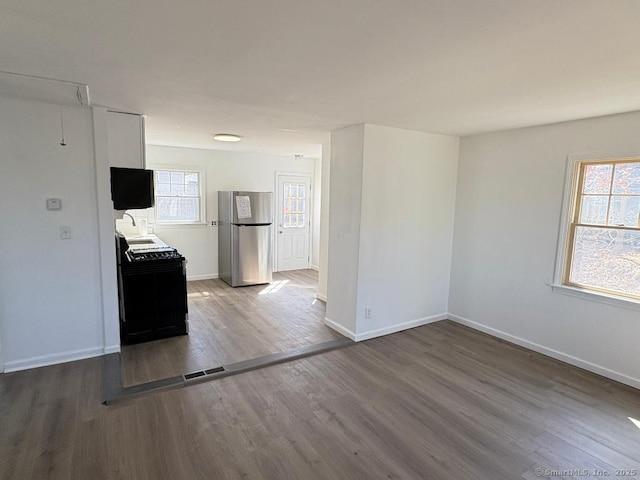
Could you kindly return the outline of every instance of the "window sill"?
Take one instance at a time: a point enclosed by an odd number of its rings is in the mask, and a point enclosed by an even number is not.
[[[189,223],[170,222],[166,223],[162,222],[163,223],[149,223],[149,227],[158,228],[185,228],[185,227],[189,228],[196,227],[200,228],[207,227],[209,224],[202,222],[187,222]]]
[[[603,293],[588,290],[559,284],[549,284],[553,292],[583,299],[589,301],[606,304],[633,310],[640,311],[640,301],[634,300],[629,298]]]

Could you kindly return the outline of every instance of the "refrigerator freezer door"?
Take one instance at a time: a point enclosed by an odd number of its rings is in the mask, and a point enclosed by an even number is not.
[[[271,256],[271,225],[253,226],[232,225],[232,242],[233,258],[231,264],[232,272],[231,286],[240,286],[270,283],[272,279]]]
[[[253,192],[233,191],[233,216],[232,223],[237,224],[266,224],[273,223],[273,217],[272,192]]]

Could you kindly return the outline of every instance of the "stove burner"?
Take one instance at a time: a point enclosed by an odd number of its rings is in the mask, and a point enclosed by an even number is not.
[[[157,252],[136,252],[130,250],[126,252],[127,257],[130,262],[154,261],[157,260],[166,260],[181,259],[182,257],[178,251],[174,249]]]

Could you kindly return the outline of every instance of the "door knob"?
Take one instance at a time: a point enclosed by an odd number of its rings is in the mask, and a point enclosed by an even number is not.
[[[284,231],[279,231],[279,234],[282,234],[283,232]]]

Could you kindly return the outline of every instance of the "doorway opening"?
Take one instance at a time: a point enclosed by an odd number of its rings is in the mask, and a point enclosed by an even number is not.
[[[274,270],[272,283],[232,288],[219,278],[195,279],[187,282],[187,299],[189,315],[189,335],[178,336],[131,345],[122,345],[121,357],[122,388],[158,384],[170,378],[176,380],[171,384],[180,384],[180,379],[195,380],[205,378],[211,371],[216,377],[227,373],[220,367],[254,362],[270,364],[275,355],[279,360],[290,355],[299,359],[300,352],[311,354],[341,346],[346,338],[325,325],[325,302],[317,299],[318,285],[318,271],[311,268],[312,243],[319,235],[312,217],[321,214],[313,209],[312,174],[283,172],[275,171],[273,187],[272,265]]]

